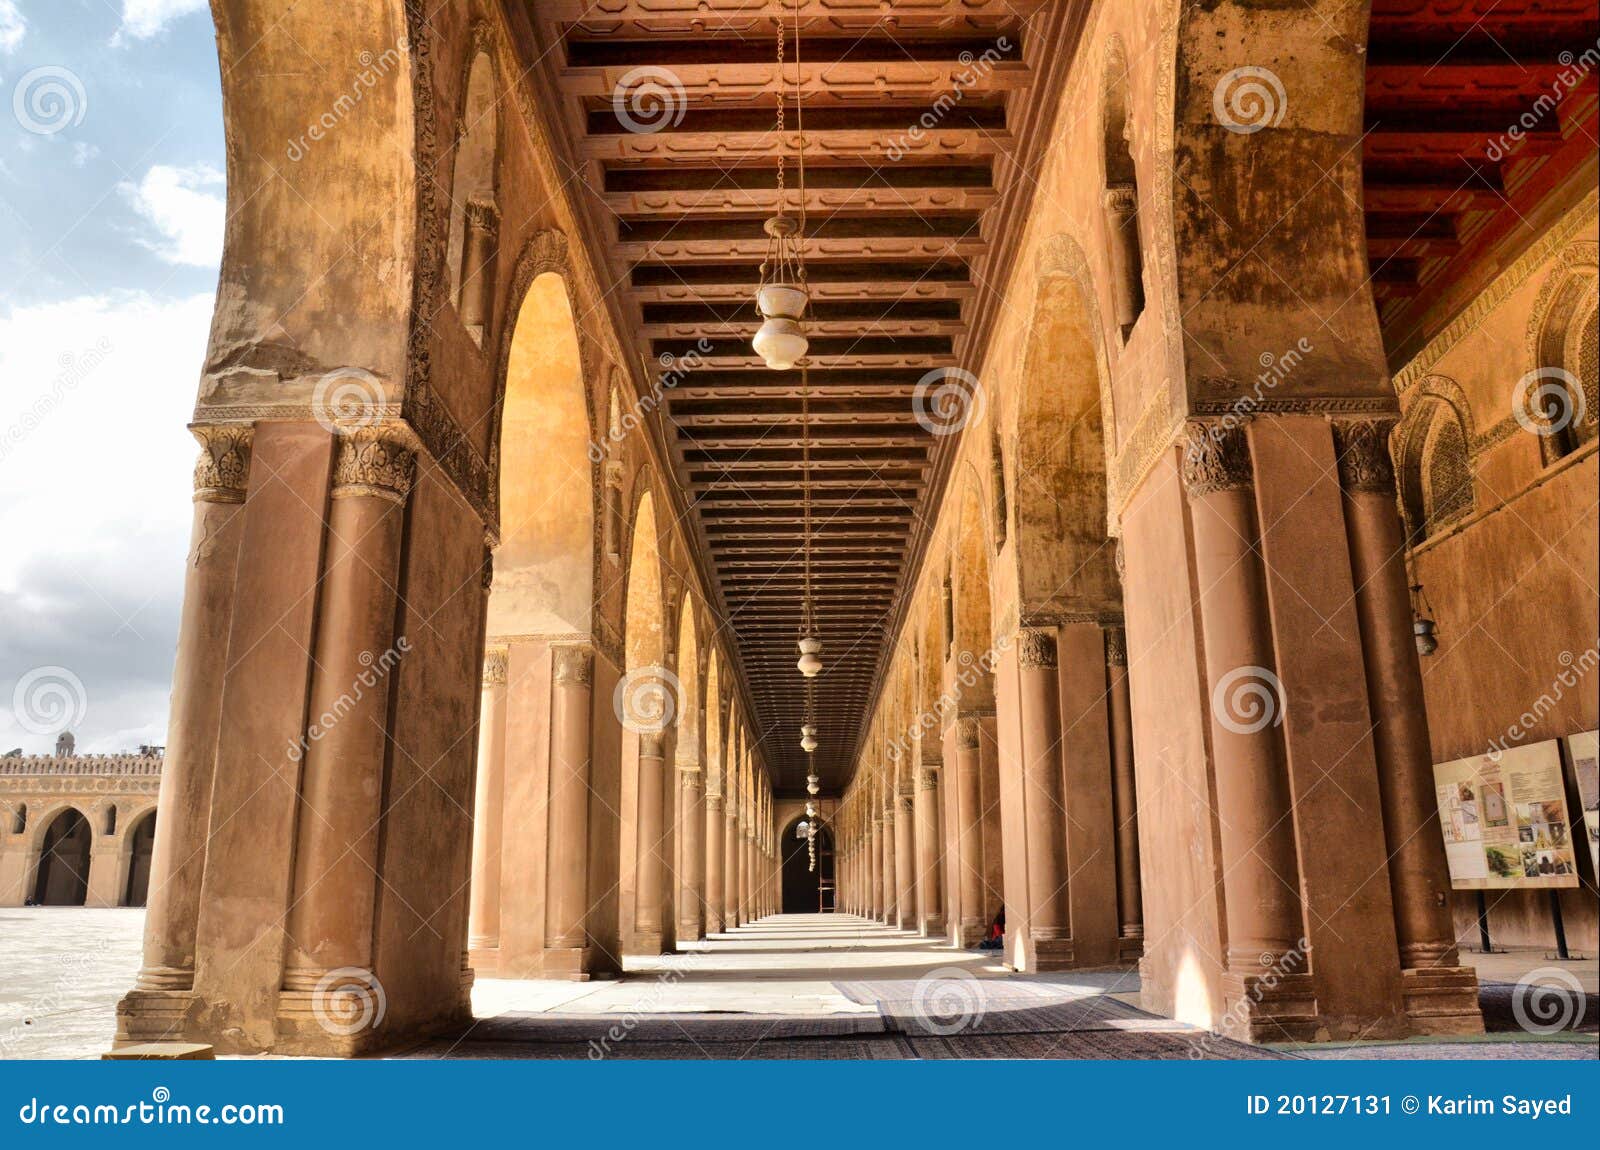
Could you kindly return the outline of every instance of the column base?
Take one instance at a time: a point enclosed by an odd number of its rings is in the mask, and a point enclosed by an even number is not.
[[[1322,1026],[1311,976],[1307,974],[1244,974],[1224,972],[1222,982],[1225,1006],[1224,1015],[1215,1028],[1225,1036],[1252,1043],[1323,1040],[1328,1036]]]
[[[1403,969],[1401,991],[1406,1014],[1414,1033],[1426,1035],[1470,1035],[1483,1033],[1484,1028],[1479,999],[1479,988],[1475,970],[1471,967],[1454,966]]]
[[[956,946],[965,949],[974,947],[983,940],[986,932],[986,924],[976,919],[962,919],[957,925],[952,933],[952,940]]]
[[[1028,939],[1028,948],[1031,952],[1031,957],[1026,970],[1031,973],[1041,973],[1073,969],[1077,964],[1073,938]]]
[[[179,1041],[185,1038],[191,1009],[197,1001],[190,990],[149,990],[140,988],[129,991],[118,1003],[116,1009],[116,1028],[113,1041],[113,1050],[130,1046]]]
[[[542,953],[542,969],[539,977],[553,980],[584,981],[610,978],[615,972],[608,966],[599,961],[595,948],[586,946],[579,948],[545,948]]]

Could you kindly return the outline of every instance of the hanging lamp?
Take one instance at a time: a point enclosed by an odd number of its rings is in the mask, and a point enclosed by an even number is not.
[[[779,151],[777,169],[777,213],[763,224],[768,239],[755,300],[763,321],[751,344],[770,370],[790,370],[806,354],[809,345],[802,324],[809,301],[802,250],[805,220],[805,185],[803,116],[800,83],[800,29],[798,5],[795,14],[796,90],[795,94],[798,147],[799,205],[796,217],[786,214],[784,68],[785,31],[781,17],[778,22],[777,49],[777,95],[776,126]]]

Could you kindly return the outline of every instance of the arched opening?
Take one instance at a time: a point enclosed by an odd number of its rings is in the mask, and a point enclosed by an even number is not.
[[[1408,537],[1413,546],[1436,534],[1472,512],[1474,505],[1473,482],[1467,435],[1461,415],[1452,403],[1437,396],[1425,396],[1411,409],[1399,451],[1401,499]]]
[[[496,551],[488,624],[489,635],[586,634],[590,630],[593,584],[593,523],[592,468],[588,452],[592,437],[575,323],[562,276],[548,271],[533,280],[520,306],[508,351],[499,448],[501,542]]]
[[[69,807],[61,812],[51,821],[43,837],[33,894],[33,904],[44,906],[83,906],[87,897],[91,848],[91,828],[87,819],[77,810]]]
[[[552,871],[549,862],[551,811],[566,787],[552,775],[557,740],[571,738],[558,728],[556,701],[564,648],[592,631],[595,561],[592,411],[567,284],[557,271],[536,272],[539,245],[533,240],[513,281],[525,289],[499,342],[504,382],[496,450],[500,537],[494,555],[484,628],[485,651],[474,807],[469,938],[479,970],[509,978],[543,974],[550,937],[546,902]],[[570,811],[559,824],[570,827]]]
[[[126,850],[128,862],[121,905],[129,907],[143,907],[147,903],[153,848],[155,835],[156,811],[151,810],[137,820],[128,833]]]
[[[967,946],[978,940],[1002,913],[1004,905],[1004,872],[997,747],[995,738],[993,629],[991,613],[992,580],[985,503],[977,476],[969,470],[961,481],[955,536],[957,541],[953,593],[954,645],[947,676],[956,713],[951,841],[956,844],[956,893],[959,905],[958,940]]]
[[[453,300],[462,323],[477,345],[483,346],[493,308],[494,264],[498,248],[499,214],[496,195],[497,119],[493,60],[486,50],[474,54],[469,70],[459,125],[452,189],[448,260]]]
[[[782,914],[826,913],[833,910],[830,896],[834,886],[834,859],[832,831],[827,823],[817,817],[816,852],[816,868],[812,870],[809,844],[802,827],[810,821],[802,814],[791,820],[780,836],[781,868]]]
[[[1536,375],[1535,392],[1530,398],[1533,416],[1541,425],[1543,461],[1548,464],[1573,453],[1600,432],[1600,365],[1597,361],[1597,333],[1600,329],[1600,296],[1595,269],[1591,266],[1560,272],[1541,301],[1546,309],[1535,336]]]
[[[664,737],[680,706],[677,674],[666,666],[665,616],[658,530],[652,493],[645,489],[634,512],[626,578],[624,630],[625,673],[616,690],[615,706],[624,730],[621,811],[621,892],[620,925],[625,954],[658,954],[670,944],[671,904],[669,861],[673,858],[666,771]]]
[[[1139,193],[1130,128],[1127,57],[1120,38],[1114,36],[1109,43],[1103,80],[1102,111],[1102,154],[1104,174],[1103,204],[1118,330],[1125,341],[1144,308],[1143,262],[1139,220]]]

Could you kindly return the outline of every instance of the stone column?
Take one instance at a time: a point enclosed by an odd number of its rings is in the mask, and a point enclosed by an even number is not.
[[[723,795],[709,792],[705,797],[705,929],[708,934],[723,931],[724,835]]]
[[[1143,307],[1142,257],[1137,219],[1137,192],[1133,183],[1119,183],[1107,187],[1103,195],[1103,205],[1111,248],[1113,280],[1113,302],[1118,326],[1125,331],[1135,322]]]
[[[1126,636],[1121,627],[1110,627],[1106,631],[1109,731],[1113,765],[1113,798],[1116,835],[1118,908],[1123,961],[1131,961],[1141,956],[1143,935],[1136,791],[1132,738],[1131,702],[1127,666]]]
[[[1049,970],[1070,967],[1073,959],[1069,892],[1063,767],[1061,759],[1062,731],[1056,633],[1049,628],[1024,628],[1018,634],[1019,701],[1028,901],[1026,939],[1010,948],[1019,969]],[[1008,936],[1014,927],[1007,922]]]
[[[957,719],[955,738],[955,791],[957,838],[957,881],[959,921],[956,925],[955,940],[960,947],[971,947],[981,941],[988,926],[984,912],[980,759],[981,719],[977,716],[962,716]]]
[[[481,699],[472,855],[472,877],[469,936],[469,951],[478,952],[473,959],[492,968],[499,942],[505,751],[506,743],[507,647],[490,646],[485,653]]]
[[[918,873],[914,842],[915,832],[914,797],[909,781],[896,798],[895,840],[898,916],[895,924],[902,930],[916,930],[918,926],[917,897],[916,893]]]
[[[886,788],[882,817],[883,882],[884,889],[883,920],[886,925],[896,925],[898,918],[898,899],[899,887],[897,871],[897,848],[896,812],[893,791]]]
[[[704,936],[705,876],[706,867],[705,836],[705,803],[702,795],[704,775],[698,766],[680,766],[679,773],[682,797],[682,865],[677,912],[677,938],[679,942],[698,940]]]
[[[182,997],[161,992],[189,992],[194,982],[196,929],[205,859],[223,682],[228,665],[228,645],[253,434],[252,427],[195,427],[191,428],[202,446],[195,468],[192,527],[178,637],[167,748],[161,773],[157,833],[151,863],[142,968],[121,1012],[132,1036],[162,1038],[176,1025]]]
[[[1476,1033],[1482,1030],[1476,974],[1459,963],[1450,905],[1450,881],[1440,828],[1421,671],[1412,631],[1412,611],[1404,559],[1404,539],[1396,504],[1395,480],[1388,445],[1393,419],[1333,422],[1364,659],[1390,879],[1406,1009],[1414,1027],[1423,1033]]]
[[[649,955],[662,954],[663,940],[663,900],[666,869],[661,849],[663,835],[664,773],[663,739],[659,732],[638,732],[638,778],[636,907],[633,946],[634,952]]]
[[[340,432],[335,455],[309,701],[310,723],[298,756],[301,766],[291,905],[287,921],[287,959],[279,1008],[280,1033],[297,1034],[321,1047],[345,1045],[318,1023],[317,1014],[337,972],[372,971],[379,840],[389,713],[390,675],[410,643],[394,633],[406,503],[416,470],[414,456],[405,433],[382,426]]]
[[[737,791],[731,791],[726,798],[723,821],[724,825],[723,930],[731,930],[741,925],[742,920],[739,913],[740,860],[742,851],[742,838],[740,834],[738,813],[739,801]]]
[[[550,744],[551,748],[544,967],[547,976],[583,977],[590,971],[592,954],[588,933],[588,904],[589,809],[591,766],[593,649],[586,644],[563,644],[552,647],[553,689]]]
[[[1225,890],[1228,939],[1224,985],[1229,1033],[1252,1039],[1282,1037],[1278,1026],[1317,1015],[1301,943],[1303,933],[1292,799],[1279,731],[1270,718],[1240,722],[1234,715],[1251,713],[1228,703],[1242,698],[1260,706],[1255,714],[1281,714],[1262,563],[1259,555],[1251,454],[1243,428],[1191,422],[1182,464],[1190,508],[1207,680],[1210,688],[1210,719]]]
[[[941,877],[943,863],[941,847],[942,836],[938,818],[938,769],[925,763],[917,772],[914,800],[914,834],[917,863],[916,884],[919,931],[926,937],[940,937],[945,930]]]

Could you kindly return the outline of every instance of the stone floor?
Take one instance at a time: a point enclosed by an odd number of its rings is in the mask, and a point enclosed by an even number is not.
[[[1552,965],[1541,952],[1492,956],[1481,968],[1488,1035],[1468,1041],[1415,1041],[1264,1049],[1233,1043],[1138,1009],[1138,974],[1114,969],[1026,977],[1008,972],[989,954],[959,951],[864,920],[841,916],[778,916],[694,945],[678,955],[628,961],[628,976],[619,980],[569,984],[481,979],[474,990],[474,1026],[399,1053],[410,1058],[850,1059],[963,1058],[1595,1058],[1600,1052],[1596,961],[1560,964],[1589,994],[1557,999],[1571,1021],[1559,1034],[1530,1035],[1517,1020],[1515,981]],[[10,907],[0,912],[0,1058],[94,1058],[110,1044],[114,1003],[137,971],[142,911]]]

